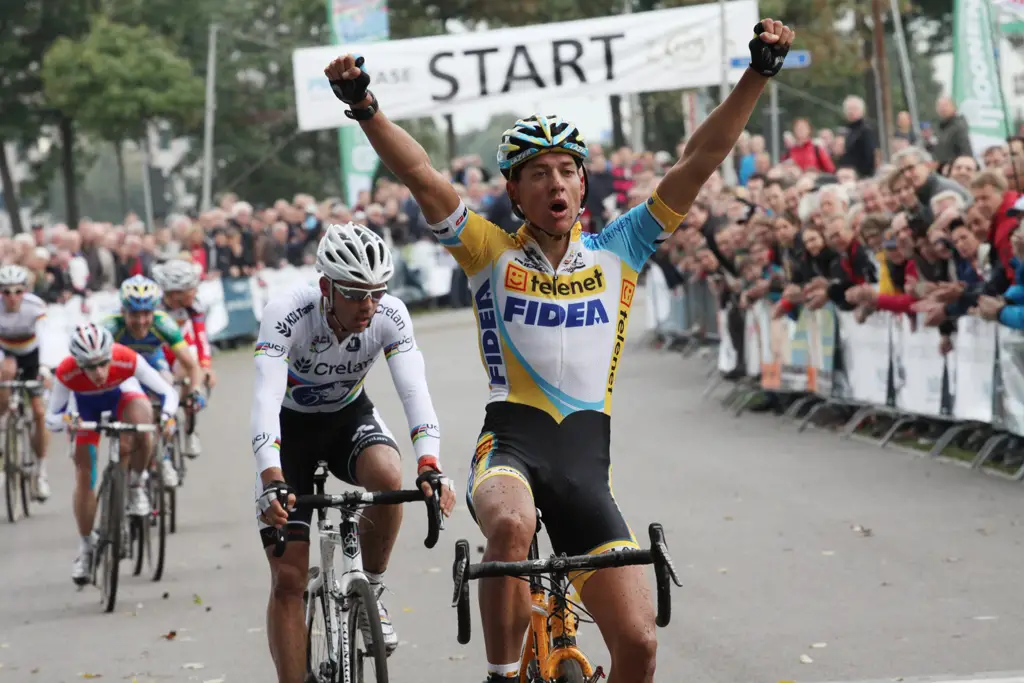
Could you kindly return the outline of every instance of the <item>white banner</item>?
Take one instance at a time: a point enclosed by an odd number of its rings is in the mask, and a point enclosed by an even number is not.
[[[996,324],[973,316],[965,316],[958,319],[958,330],[955,339],[955,379],[951,387],[954,398],[953,411],[956,418],[965,421],[977,421],[989,423],[993,420],[993,386],[996,345]]]
[[[839,335],[842,341],[846,374],[851,388],[851,398],[860,403],[886,405],[888,397],[888,376],[891,358],[890,339],[891,313],[880,311],[869,316],[863,324],[858,324],[852,312],[838,312]]]
[[[394,121],[456,112],[477,103],[507,107],[528,115],[533,113],[523,105],[555,97],[591,97],[705,87],[721,83],[720,9],[717,3],[575,21],[392,41],[297,49],[293,54],[297,115],[301,132],[357,125],[343,114],[345,106],[336,99],[322,70],[342,52],[364,56],[372,87],[383,111]],[[758,20],[756,0],[734,0],[726,4],[728,55],[749,60],[748,44]],[[745,69],[745,60],[742,67],[729,70],[731,82],[737,81]]]
[[[925,327],[919,319],[916,326],[911,324],[910,316],[902,315],[896,322],[893,349],[895,353],[897,371],[899,376],[897,383],[896,405],[902,412],[926,416],[940,416],[942,405],[942,382],[948,356],[944,357],[939,353],[940,335],[936,327]]]

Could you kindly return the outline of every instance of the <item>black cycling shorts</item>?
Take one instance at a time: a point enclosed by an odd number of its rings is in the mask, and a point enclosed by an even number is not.
[[[284,408],[280,412],[281,441],[280,454],[284,479],[299,495],[314,493],[314,475],[318,461],[325,460],[332,475],[347,483],[358,486],[355,475],[355,462],[362,451],[373,445],[386,445],[399,452],[398,445],[365,392],[338,412],[303,413]],[[287,529],[288,541],[309,542],[312,509],[290,511]],[[264,548],[276,543],[276,530],[259,521],[259,526]],[[262,484],[257,476],[257,496],[262,490]]]
[[[481,483],[494,477],[507,476],[517,479],[528,487],[541,514],[555,553],[571,555],[597,554],[618,548],[639,547],[614,498],[611,485],[610,440],[610,416],[596,411],[579,411],[571,414],[558,424],[546,413],[531,406],[507,402],[488,403],[483,429],[477,443],[467,486],[467,502],[475,520],[473,497]],[[590,572],[573,577],[573,584],[579,592]]]
[[[8,352],[8,356],[14,358],[17,368],[21,373],[21,379],[25,381],[38,379],[40,366],[39,349],[37,348],[22,355],[18,355]],[[34,389],[26,390],[29,395],[34,397],[42,395],[43,387]]]

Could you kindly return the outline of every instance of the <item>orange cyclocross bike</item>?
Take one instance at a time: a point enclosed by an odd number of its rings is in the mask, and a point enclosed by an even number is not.
[[[570,556],[552,556],[546,560],[540,560],[537,537],[541,529],[541,514],[537,511],[537,527],[527,560],[520,562],[493,562],[469,563],[469,542],[463,539],[456,543],[453,571],[455,590],[452,604],[457,610],[458,640],[462,645],[469,642],[471,629],[469,580],[507,576],[529,581],[532,601],[531,619],[519,674],[519,683],[595,683],[605,675],[601,666],[594,667],[576,644],[577,627],[583,615],[592,624],[592,619],[583,606],[568,597],[570,586],[570,574],[613,567],[654,564],[657,592],[657,625],[662,628],[669,623],[671,612],[670,582],[682,586],[669,556],[662,525],[653,522],[649,527],[650,549],[623,549],[596,555]]]

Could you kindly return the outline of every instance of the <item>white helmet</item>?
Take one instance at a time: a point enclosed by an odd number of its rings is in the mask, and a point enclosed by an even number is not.
[[[200,281],[198,265],[181,259],[174,259],[153,268],[153,278],[165,292],[181,291],[196,288]]]
[[[382,238],[367,227],[351,222],[345,224],[329,224],[318,246],[316,264],[317,270],[332,281],[343,280],[366,285],[385,284],[395,272],[391,251]]]
[[[89,364],[107,360],[111,357],[114,340],[111,334],[105,327],[90,323],[84,323],[77,326],[72,333],[70,344],[70,353],[79,364]]]
[[[0,286],[23,286],[27,284],[28,280],[28,272],[23,266],[11,264],[0,267]]]

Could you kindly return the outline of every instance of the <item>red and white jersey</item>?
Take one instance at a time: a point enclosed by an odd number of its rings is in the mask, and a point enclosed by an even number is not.
[[[205,325],[206,312],[204,306],[196,299],[192,306],[173,309],[163,306],[164,309],[179,326],[186,342],[196,350],[197,358],[201,367],[208,368],[211,364],[212,353]],[[175,353],[165,344],[164,351],[169,362],[173,365],[175,358]]]
[[[56,382],[51,393],[46,418],[47,425],[52,429],[59,429],[62,424],[62,417],[72,394],[83,397],[94,396],[117,390],[124,384],[140,384],[163,397],[163,414],[172,415],[176,413],[179,402],[178,393],[159,373],[134,351],[125,346],[115,343],[112,349],[111,365],[106,380],[101,383],[94,383],[71,355],[65,358],[58,366],[55,372]]]

